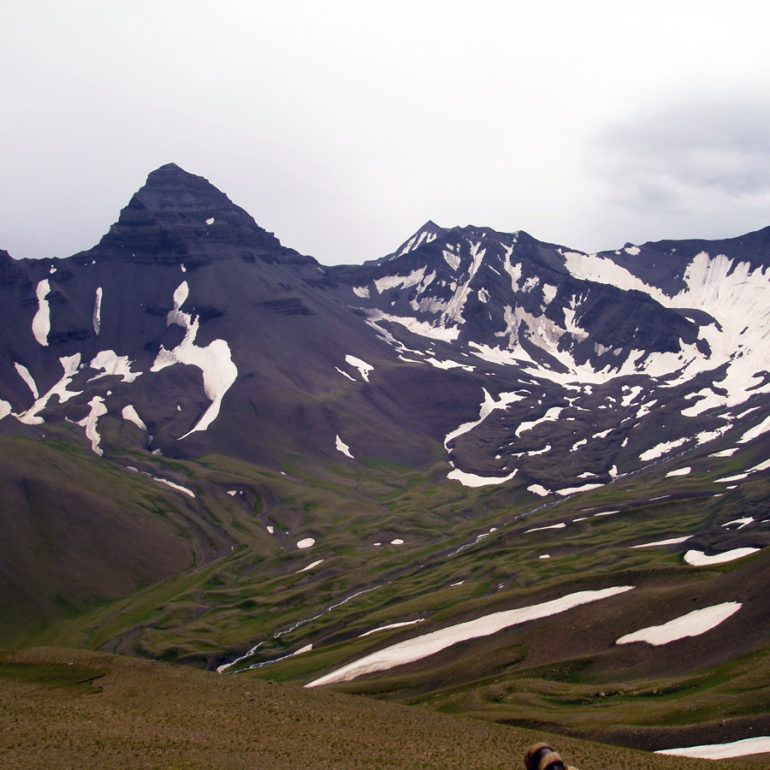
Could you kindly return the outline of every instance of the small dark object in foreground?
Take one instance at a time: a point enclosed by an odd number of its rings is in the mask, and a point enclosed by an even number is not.
[[[524,763],[526,770],[577,770],[576,768],[566,765],[558,752],[554,751],[552,747],[544,743],[538,743],[530,747],[525,754]]]

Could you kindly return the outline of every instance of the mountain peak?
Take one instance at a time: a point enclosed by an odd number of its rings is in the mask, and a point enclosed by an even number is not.
[[[129,207],[138,199],[140,203],[151,210],[172,209],[178,211],[187,210],[191,213],[196,210],[213,213],[225,209],[241,211],[229,198],[205,178],[188,172],[174,163],[168,163],[150,172],[144,185],[133,197]]]
[[[285,249],[274,235],[260,228],[253,218],[204,177],[190,173],[174,163],[167,163],[150,172],[144,185],[133,195],[117,221],[94,249],[86,253],[87,257],[96,256],[90,252],[95,250],[101,257],[126,258],[142,262],[175,262],[183,259],[208,260],[236,256],[265,256],[269,254],[296,254],[291,250]]]
[[[186,189],[192,191],[215,193],[225,197],[221,192],[204,177],[190,173],[173,162],[165,164],[150,172],[144,185],[139,192],[147,190],[172,189]]]
[[[389,256],[385,257],[383,261],[403,256],[434,240],[448,231],[429,219],[408,238]]]
[[[174,162],[169,162],[159,167],[150,173],[148,176],[152,176],[162,174],[186,174],[192,176],[191,174]]]

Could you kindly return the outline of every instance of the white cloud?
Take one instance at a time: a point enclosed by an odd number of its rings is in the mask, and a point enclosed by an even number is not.
[[[474,223],[511,231],[521,227],[541,237],[583,249],[609,247],[618,241],[671,236],[704,220],[730,233],[743,222],[737,208],[757,206],[763,154],[735,131],[751,122],[736,115],[726,143],[696,143],[690,153],[653,153],[661,138],[643,131],[646,118],[697,93],[748,93],[770,81],[765,32],[770,24],[770,8],[748,0],[668,4],[655,0],[637,7],[600,0],[536,5],[395,0],[387,4],[299,0],[271,3],[233,0],[221,8],[196,0],[104,4],[96,0],[44,1],[8,8],[0,35],[0,66],[6,74],[0,140],[7,151],[0,158],[0,244],[17,256],[62,256],[93,245],[151,169],[171,160],[209,179],[287,244],[332,264],[384,255],[428,217],[445,225]],[[616,219],[602,192],[615,196],[629,190],[665,206],[665,216],[619,207]],[[604,136],[617,160],[608,171],[594,165],[596,136]],[[639,122],[641,133],[607,136],[607,126]],[[721,210],[727,190],[735,206]],[[626,169],[626,187],[615,172]]]

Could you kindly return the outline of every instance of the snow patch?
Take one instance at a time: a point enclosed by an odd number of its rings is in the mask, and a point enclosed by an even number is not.
[[[452,289],[454,293],[441,317],[441,323],[445,326],[449,321],[462,325],[465,321],[463,314],[464,308],[471,291],[471,283],[482,264],[486,250],[481,248],[481,241],[475,242],[469,242],[471,262],[466,279],[464,283]]]
[[[503,365],[520,365],[523,363],[535,363],[523,348],[519,347],[514,350],[505,350],[499,347],[494,347],[487,345],[474,342],[470,342],[469,347],[473,349],[473,354],[478,357],[491,363]]]
[[[42,346],[48,346],[48,336],[51,327],[50,316],[50,306],[46,298],[50,293],[50,283],[48,279],[43,279],[38,284],[36,288],[36,295],[38,303],[38,308],[32,321],[32,333],[38,343]]]
[[[682,537],[677,537],[650,542],[632,546],[635,549],[640,549],[661,546],[679,544],[691,539],[692,536],[680,536]]]
[[[599,488],[604,485],[601,483],[590,483],[581,486],[564,488],[556,491],[557,495],[566,496]]]
[[[369,287],[365,286],[355,287],[355,285],[352,289],[354,295],[362,299],[370,299],[370,292]]]
[[[356,382],[355,378],[351,376],[351,375],[339,368],[339,367],[335,366],[335,370],[344,377],[350,380],[351,381]]]
[[[85,433],[91,444],[91,450],[99,456],[103,456],[103,451],[100,447],[100,436],[97,429],[98,419],[108,411],[103,398],[99,396],[94,396],[89,402],[90,411],[88,415],[76,424],[85,427]]]
[[[557,287],[553,285],[545,284],[542,286],[543,300],[543,307],[546,307],[552,302],[556,295],[557,291]]]
[[[35,381],[28,369],[23,365],[15,361],[15,369],[21,378],[29,388],[35,400],[39,399],[39,392]]]
[[[644,389],[640,386],[634,386],[628,388],[628,392],[624,395],[621,401],[621,405],[625,407],[630,406]]]
[[[770,736],[763,736],[744,739],[726,743],[701,745],[683,748],[659,750],[654,753],[713,760],[726,759],[770,752]]]
[[[556,422],[564,409],[563,407],[550,407],[543,416],[533,421],[521,422],[515,431],[515,437],[520,437],[522,433],[532,430],[539,425],[548,422]]]
[[[689,550],[684,554],[684,561],[693,566],[706,566],[727,563],[750,555],[760,550],[759,548],[749,547],[743,547],[716,554],[711,556],[706,555],[703,551]]]
[[[539,496],[547,496],[552,493],[543,486],[539,484],[533,484],[527,487],[527,491]]]
[[[769,459],[747,469],[742,473],[729,477],[725,477],[715,480],[715,483],[730,483],[734,481],[738,481],[743,480],[753,473],[764,471],[770,469],[770,459]]]
[[[691,467],[686,467],[674,470],[666,473],[666,478],[671,477],[676,477],[689,475],[691,472]]]
[[[47,405],[49,401],[54,395],[58,396],[59,403],[63,404],[71,398],[80,394],[80,391],[76,392],[66,390],[80,367],[81,356],[80,352],[72,355],[58,358],[63,369],[63,375],[58,382],[53,385],[49,391],[35,401],[33,405],[25,412],[13,415],[21,422],[28,425],[38,425],[44,422],[43,418],[38,415]]]
[[[138,414],[134,406],[128,403],[122,410],[121,414],[123,419],[132,423],[142,430],[147,431],[147,428],[145,424]]]
[[[425,658],[457,643],[491,635],[509,627],[561,613],[584,604],[608,598],[633,589],[633,586],[616,586],[600,590],[575,592],[557,599],[530,606],[489,614],[476,619],[457,624],[386,647],[312,681],[304,686],[315,687],[326,684],[353,680],[361,675],[389,669]]]
[[[314,538],[309,537],[300,540],[296,543],[296,547],[301,550],[303,550],[312,547],[316,542]]]
[[[100,334],[101,324],[101,309],[103,293],[102,287],[97,287],[95,294],[95,299],[92,318],[92,323],[94,332],[97,336]]]
[[[91,361],[89,367],[95,370],[102,370],[102,373],[93,377],[88,381],[93,381],[106,376],[120,376],[124,382],[130,383],[137,379],[143,372],[132,372],[131,367],[133,362],[126,356],[118,356],[113,350],[105,350],[98,353]]]
[[[192,498],[197,498],[194,492],[186,487],[161,477],[153,476],[152,478],[157,482],[165,485],[175,490]]]
[[[679,439],[666,442],[662,442],[643,452],[639,455],[639,459],[644,462],[659,458],[663,455],[669,453],[674,449],[684,445],[689,439],[685,437]]]
[[[405,289],[418,284],[423,280],[426,270],[425,266],[405,276],[398,275],[392,276],[387,276],[374,280],[375,286],[379,294],[394,288],[400,288]]]
[[[460,327],[447,327],[442,325],[434,326],[430,322],[420,321],[413,318],[388,314],[378,310],[368,310],[367,315],[369,323],[382,333],[387,332],[378,324],[382,321],[398,324],[402,326],[412,333],[416,335],[448,342],[453,342],[460,336]]]
[[[714,483],[731,483],[744,480],[748,477],[748,472],[744,472],[735,475],[714,480]]]
[[[460,482],[463,486],[475,488],[492,485],[496,485],[504,483],[514,478],[517,472],[517,468],[509,474],[503,477],[483,476],[466,472],[456,468],[447,474],[447,478]]]
[[[450,360],[439,360],[433,357],[425,358],[425,362],[436,368],[447,370],[456,368],[460,368],[465,371],[475,371],[475,366],[463,364]]]
[[[451,252],[452,251],[443,250],[442,255],[448,265],[452,271],[457,271],[461,261],[459,256]]]
[[[172,350],[166,350],[162,345],[150,370],[156,372],[175,364],[191,365],[200,369],[203,377],[204,392],[211,402],[209,406],[192,429],[177,440],[181,440],[197,431],[205,431],[218,416],[224,396],[236,380],[238,371],[232,359],[228,343],[222,339],[216,339],[203,348],[194,344],[199,327],[199,318],[180,310],[187,298],[190,290],[186,280],[176,288],[173,297],[174,306],[167,316],[167,325],[176,324],[185,329],[184,339]]]
[[[525,530],[524,534],[541,531],[549,530],[562,529],[566,527],[566,525],[563,521],[555,524],[537,527]]]
[[[754,517],[749,516],[747,517],[741,517],[725,523],[721,527],[729,527],[733,525],[738,525],[737,529],[742,529],[755,521]]]
[[[495,410],[507,408],[512,403],[525,399],[527,395],[526,392],[521,393],[512,391],[500,393],[496,400],[485,388],[482,389],[484,398],[480,406],[479,417],[477,420],[464,423],[454,430],[447,434],[444,440],[444,445],[445,449],[449,449],[449,443],[460,436],[471,431],[485,421]]]
[[[375,628],[365,632],[359,635],[359,639],[382,631],[405,627],[418,624],[424,621],[424,618],[419,618],[414,620],[398,622]]]
[[[636,642],[643,642],[656,646],[660,646],[685,638],[699,636],[711,630],[729,618],[741,608],[742,604],[738,602],[725,602],[720,604],[693,611],[660,625],[643,628],[623,636],[617,640],[615,644],[628,644]]]
[[[338,434],[335,437],[335,448],[349,458],[354,459],[349,447],[341,438]]]
[[[326,560],[322,558],[312,562],[299,570],[295,574],[303,573],[311,570],[323,563]]]
[[[365,382],[369,382],[369,375],[374,369],[374,367],[361,359],[348,354],[344,357],[347,364],[358,370],[361,377]]]
[[[769,431],[770,431],[770,414],[764,420],[744,433],[740,439],[738,439],[737,443],[742,444],[746,443]]]

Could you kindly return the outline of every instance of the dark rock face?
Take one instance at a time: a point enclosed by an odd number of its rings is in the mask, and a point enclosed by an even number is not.
[[[637,247],[627,244],[625,249],[612,252],[602,252],[599,256],[615,261],[651,285],[663,289],[670,297],[685,288],[684,275],[686,270],[696,256],[704,251],[714,257],[721,254],[729,257],[737,264],[746,261],[752,270],[770,267],[770,226],[757,231],[733,238],[709,241],[695,239],[678,241],[666,240],[646,243]]]
[[[21,272],[18,268],[18,264],[11,258],[7,251],[0,249],[0,285],[8,285],[14,283],[19,279]]]
[[[692,343],[697,339],[697,324],[639,291],[624,291],[614,286],[575,278],[564,265],[566,248],[538,241],[527,233],[503,234],[483,227],[442,229],[429,222],[388,258],[356,267],[330,268],[341,299],[349,297],[353,286],[370,289],[360,305],[396,315],[413,317],[425,323],[457,326],[460,341],[498,347],[511,333],[510,313],[515,307],[519,313],[516,324],[531,327],[521,341],[531,355],[541,355],[529,341],[538,333],[553,333],[549,326],[563,328],[569,315],[585,333],[584,339],[563,340],[561,345],[569,348],[580,363],[599,361],[593,345],[661,352],[677,352],[681,342]],[[398,284],[397,277],[416,277]]]
[[[298,266],[317,265],[315,261],[281,245],[276,237],[258,226],[252,217],[204,178],[189,173],[172,163],[161,167],[150,174],[145,185],[134,195],[121,213],[118,221],[93,249],[77,255],[72,259],[83,265],[94,259],[117,259],[146,264],[183,263],[189,260],[191,268],[211,260],[238,257],[250,259],[285,260]]]
[[[334,446],[339,435],[357,458],[427,464],[441,454],[465,472],[496,479],[518,472],[521,481],[557,484],[552,468],[559,467],[565,487],[639,467],[647,450],[660,443],[725,428],[725,408],[766,399],[761,327],[741,337],[726,309],[706,290],[713,282],[730,282],[729,301],[740,304],[741,279],[731,277],[742,260],[754,271],[768,264],[770,228],[727,241],[666,241],[589,256],[520,232],[504,233],[481,227],[440,227],[430,220],[386,257],[359,265],[328,268],[284,246],[205,179],[169,164],[153,172],[98,245],[67,260],[16,261],[0,252],[0,400],[7,404],[0,431],[65,419],[82,421],[94,396],[104,400],[104,424],[122,425],[121,408],[132,404],[150,429],[129,434],[144,449],[187,456],[215,452],[270,464],[297,453],[329,462],[348,462]],[[735,376],[727,345],[740,343],[742,366],[750,359],[759,378],[757,388]],[[754,274],[751,298],[764,291],[763,277]],[[456,435],[458,427],[478,419],[478,425]]]

